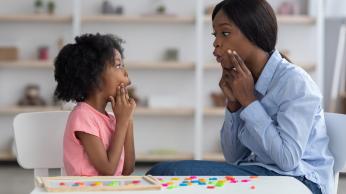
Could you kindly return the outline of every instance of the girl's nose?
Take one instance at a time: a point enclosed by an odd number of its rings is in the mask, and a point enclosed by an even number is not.
[[[124,76],[127,77],[128,77],[128,73],[126,69],[124,69]]]

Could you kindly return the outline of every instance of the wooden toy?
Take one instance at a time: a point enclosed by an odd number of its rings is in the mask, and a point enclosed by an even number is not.
[[[89,176],[60,176],[58,177],[36,177],[35,179],[37,186],[44,188],[48,192],[72,192],[95,191],[114,191],[137,190],[161,190],[161,184],[158,180],[151,176]]]

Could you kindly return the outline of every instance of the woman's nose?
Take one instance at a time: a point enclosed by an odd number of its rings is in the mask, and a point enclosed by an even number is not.
[[[217,48],[221,46],[220,41],[216,40],[218,39],[216,37],[213,43],[214,48]]]

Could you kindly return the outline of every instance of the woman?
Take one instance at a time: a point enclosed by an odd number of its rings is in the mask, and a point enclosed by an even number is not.
[[[219,85],[227,98],[227,104],[224,123],[221,132],[221,143],[226,163],[205,161],[186,161],[162,163],[153,167],[148,173],[154,175],[232,175],[245,176],[250,175],[273,176],[285,175],[295,177],[303,183],[314,193],[331,193],[333,188],[333,168],[334,160],[328,148],[329,141],[326,130],[322,106],[321,108],[322,97],[318,88],[306,72],[282,57],[275,48],[277,37],[277,23],[275,15],[270,5],[264,0],[224,0],[215,7],[212,16],[215,40],[214,45],[214,54],[217,60],[222,66],[223,72]]]

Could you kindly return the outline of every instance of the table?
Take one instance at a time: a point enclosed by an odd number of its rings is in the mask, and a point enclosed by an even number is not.
[[[205,193],[216,194],[255,194],[290,194],[294,193],[305,194],[311,194],[311,191],[302,183],[293,177],[285,176],[196,176],[156,176],[155,178],[159,179],[162,186],[162,190],[133,191],[103,192],[93,192],[91,193],[115,194],[113,193],[122,194],[161,194],[172,193],[195,194]],[[92,192],[50,192],[53,194],[89,194]],[[45,194],[49,193],[38,187],[35,187],[31,194]],[[204,183],[198,180],[204,180]]]

